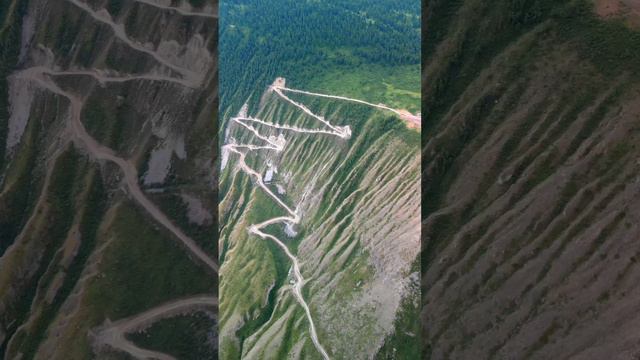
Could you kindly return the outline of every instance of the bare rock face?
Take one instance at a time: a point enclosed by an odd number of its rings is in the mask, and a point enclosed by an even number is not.
[[[212,6],[194,7],[187,1],[126,0],[122,1],[50,0],[14,0],[0,6],[3,50],[1,131],[0,200],[0,350],[5,358],[87,358],[123,354],[126,334],[137,331],[135,314],[152,311],[144,323],[152,339],[155,321],[174,321],[175,312],[161,310],[183,305],[180,314],[192,314],[217,305],[215,225],[217,197],[215,191],[217,84],[215,53],[217,42],[217,17]],[[108,332],[122,339],[106,347],[96,346]],[[131,325],[118,329],[99,327],[108,319]],[[149,350],[172,353],[171,343],[166,348]],[[151,344],[135,344],[141,349]],[[187,303],[171,304],[178,299]]]
[[[424,359],[555,358],[600,359],[604,357],[631,358],[638,355],[638,307],[640,303],[636,281],[640,273],[638,231],[638,136],[639,117],[637,55],[624,52],[638,45],[637,34],[612,20],[603,21],[582,5],[538,1],[519,9],[508,8],[507,2],[490,3],[468,0],[444,14],[444,2],[433,3],[426,31],[424,80],[425,144],[423,148],[423,229],[422,284]]]

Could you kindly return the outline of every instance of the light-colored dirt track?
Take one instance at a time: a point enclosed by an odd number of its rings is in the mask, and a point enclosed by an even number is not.
[[[392,112],[397,115],[403,120],[411,127],[416,128],[421,128],[421,116],[414,115],[405,110],[400,110],[389,107],[383,104],[375,104],[361,100],[342,96],[317,93],[294,89],[283,87],[284,86],[273,85],[273,89],[277,92],[282,95],[282,91],[297,93],[312,96],[339,100],[357,103]]]
[[[126,334],[147,326],[152,323],[172,316],[205,308],[212,308],[218,306],[218,298],[211,296],[202,295],[170,302],[146,311],[140,314],[111,323],[107,323],[105,327],[99,329],[93,334],[95,342],[101,346],[107,346],[124,351],[137,358],[144,359],[175,360],[173,357],[165,354],[140,348],[125,338]]]
[[[294,126],[276,124],[256,118],[247,115],[247,105],[244,106],[238,115],[230,120],[237,123],[251,132],[259,139],[265,142],[264,145],[228,143],[223,146],[223,152],[227,151],[238,155],[238,165],[241,170],[255,179],[255,183],[289,215],[273,218],[258,224],[251,224],[248,229],[249,233],[274,242],[281,248],[292,263],[294,282],[292,288],[294,296],[305,312],[309,325],[309,331],[313,344],[325,360],[331,359],[319,340],[314,321],[308,305],[302,293],[305,280],[300,270],[300,263],[296,256],[291,252],[284,242],[272,235],[261,230],[272,224],[298,224],[301,219],[297,209],[293,209],[269,189],[265,184],[261,174],[247,165],[245,158],[247,153],[240,150],[244,149],[248,151],[269,150],[280,152],[284,150],[286,141],[282,133],[277,137],[273,136],[268,137],[262,134],[249,123],[255,123],[275,129],[302,134],[317,134],[332,135],[348,140],[352,134],[350,126],[334,126],[323,117],[314,113],[303,104],[295,101],[285,95],[284,91],[299,93],[306,95],[358,103],[383,110],[391,111],[401,116],[406,115],[399,111],[380,104],[376,105],[365,101],[338,96],[314,93],[283,87],[284,79],[279,78],[268,88],[285,101],[296,107],[328,128],[307,129]]]
[[[202,17],[206,18],[217,19],[218,15],[216,14],[186,10],[182,8],[169,6],[161,4],[159,2],[152,0],[133,0],[136,2],[152,6],[157,8],[176,12],[181,15],[186,16]]]
[[[144,194],[138,184],[138,175],[135,166],[129,161],[117,156],[113,150],[99,143],[87,133],[81,120],[81,113],[84,102],[74,95],[64,91],[53,82],[50,78],[46,76],[46,72],[39,68],[31,68],[24,71],[23,77],[37,82],[50,91],[67,99],[70,103],[69,129],[73,140],[79,142],[96,160],[106,160],[114,163],[121,169],[128,192],[154,219],[177,237],[194,256],[214,272],[218,273],[218,264],[205,253],[199,247],[193,240],[172,223],[170,219],[151,202]]]
[[[67,143],[72,141],[82,148],[95,160],[113,162],[122,172],[124,185],[130,197],[158,223],[176,237],[197,262],[202,263],[213,275],[218,273],[218,263],[209,257],[195,242],[178,227],[151,201],[147,198],[138,184],[138,175],[136,167],[130,160],[119,157],[114,150],[99,143],[86,130],[81,119],[81,115],[85,99],[61,88],[55,81],[56,77],[89,76],[102,85],[135,81],[154,81],[171,83],[188,88],[199,88],[205,76],[174,64],[155,51],[130,39],[125,32],[122,24],[116,24],[106,10],[95,11],[87,4],[79,0],[66,0],[99,22],[108,26],[113,30],[115,36],[131,49],[145,53],[162,65],[172,70],[176,77],[166,76],[155,72],[146,74],[122,74],[107,70],[85,69],[73,69],[61,70],[49,65],[36,66],[17,72],[13,76],[38,84],[42,89],[65,99],[69,102],[69,110],[66,128],[62,131],[54,153],[48,157],[48,165],[42,192],[36,205],[36,210],[45,199],[45,195],[56,159]],[[125,334],[142,326],[147,326],[160,319],[204,308],[216,307],[219,303],[215,296],[202,295],[175,301],[154,308],[132,317],[107,324],[93,334],[98,343],[126,352],[139,359],[174,359],[168,355],[139,348],[124,338]],[[182,8],[174,8],[157,3],[152,0],[134,0],[164,10],[169,10],[185,16],[198,16],[210,18],[218,18],[213,14],[191,12]],[[21,234],[15,242],[20,242]]]

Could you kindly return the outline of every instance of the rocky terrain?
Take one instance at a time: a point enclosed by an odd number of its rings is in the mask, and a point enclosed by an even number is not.
[[[2,43],[2,109],[0,113],[0,344],[0,351],[6,359],[123,359],[151,354],[161,358],[185,358],[180,351],[181,332],[204,332],[203,345],[207,354],[216,354],[217,252],[215,242],[217,210],[216,133],[217,97],[217,6],[200,1],[120,0],[98,1],[72,0],[12,0],[0,5],[0,39]],[[146,332],[145,346],[157,346],[154,336],[165,336],[154,328],[177,316],[181,317],[168,340],[161,342],[162,348],[143,349],[139,337],[129,337],[135,332]],[[190,353],[196,358],[209,355]]]
[[[619,11],[603,12],[602,2],[572,1],[440,1],[434,0],[426,3],[423,55],[423,207],[422,304],[424,359],[631,359],[640,356],[638,319],[640,300],[637,284],[640,273],[639,257],[640,135],[640,36],[632,23],[635,1],[608,1],[608,6],[617,6]]]

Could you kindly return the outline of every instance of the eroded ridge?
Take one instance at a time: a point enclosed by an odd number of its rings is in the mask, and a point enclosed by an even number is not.
[[[303,134],[315,134],[332,135],[344,139],[349,139],[352,134],[351,126],[341,126],[333,125],[322,116],[315,113],[303,104],[288,97],[284,92],[286,91],[327,98],[358,103],[379,109],[391,111],[399,115],[404,115],[399,111],[383,105],[377,105],[365,101],[338,96],[313,93],[284,87],[285,79],[279,78],[268,88],[285,101],[299,109],[325,126],[325,128],[303,128],[295,126],[277,124],[247,115],[248,105],[244,105],[238,115],[230,119],[249,131],[257,138],[263,141],[262,145],[247,143],[238,144],[233,141],[223,146],[223,152],[230,152],[238,155],[238,166],[244,172],[255,179],[255,183],[274,201],[285,211],[287,215],[270,219],[261,223],[249,225],[248,232],[263,239],[269,239],[278,245],[292,262],[294,281],[292,288],[294,296],[305,312],[309,325],[309,331],[313,344],[325,360],[329,360],[329,356],[319,341],[314,321],[307,303],[302,294],[302,289],[305,282],[300,270],[300,263],[298,259],[280,239],[262,230],[268,226],[276,224],[282,224],[290,226],[300,223],[301,219],[298,208],[294,209],[287,204],[265,185],[262,175],[257,171],[248,166],[245,160],[247,153],[251,151],[267,150],[281,152],[285,149],[286,141],[283,132],[288,131]],[[263,134],[251,124],[253,123],[283,131],[276,136],[268,136]]]
[[[156,221],[175,236],[196,259],[217,275],[219,269],[218,264],[212,259],[199,247],[197,243],[171,222],[171,220],[145,196],[138,183],[138,176],[136,168],[131,161],[118,157],[112,149],[101,144],[89,135],[83,125],[80,117],[84,101],[74,95],[64,91],[49,77],[53,75],[62,76],[79,75],[75,72],[66,73],[62,72],[50,71],[42,67],[28,69],[16,75],[35,82],[39,84],[45,89],[68,100],[70,105],[70,113],[65,135],[83,147],[95,160],[106,160],[118,165],[124,176],[124,182],[132,198]],[[143,319],[153,322],[171,314],[175,307],[163,305],[149,310],[145,313],[126,322],[108,326],[98,334],[99,343],[108,345],[126,352],[138,358],[146,358],[173,359],[172,357],[159,353],[142,349],[125,340],[124,334],[131,324]],[[204,303],[217,305],[217,297],[194,297],[177,302],[177,305],[183,306]],[[149,77],[143,76],[139,78],[135,76],[126,76],[128,80],[144,79],[149,81]],[[109,78],[96,79],[103,82],[110,82]],[[167,80],[154,79],[159,82]],[[81,75],[91,75],[89,72]],[[152,313],[151,317],[144,316]]]
[[[239,158],[238,163],[241,170],[255,179],[256,184],[289,215],[273,218],[258,224],[251,224],[248,229],[249,233],[274,242],[283,250],[292,263],[294,282],[292,288],[294,296],[305,312],[309,325],[310,336],[315,347],[325,360],[331,359],[318,338],[315,324],[308,305],[302,293],[305,280],[301,274],[299,260],[280,239],[261,230],[268,226],[280,223],[291,226],[299,223],[301,219],[297,208],[293,209],[288,205],[266,186],[260,173],[250,167],[246,163],[245,158],[248,151],[269,150],[280,152],[284,150],[287,141],[282,133],[277,136],[265,136],[249,123],[255,123],[276,129],[305,134],[320,134],[333,135],[347,140],[351,135],[351,130],[349,126],[335,126],[331,124],[322,117],[314,113],[302,104],[295,102],[282,93],[278,87],[272,85],[271,89],[282,98],[297,107],[329,128],[330,129],[309,129],[277,124],[258,119],[247,115],[247,105],[245,104],[239,114],[230,121],[237,123],[251,132],[259,139],[265,142],[265,145],[231,143],[223,145],[223,151],[228,151],[237,154]],[[246,152],[241,151],[243,148]]]
[[[28,68],[17,75],[39,84],[45,89],[68,100],[70,105],[69,121],[65,133],[87,150],[94,159],[110,161],[118,166],[124,175],[124,182],[132,198],[137,202],[159,223],[179,239],[192,254],[214,272],[218,273],[218,264],[202,251],[193,240],[172,223],[168,217],[161,211],[145,196],[138,183],[137,169],[131,161],[118,157],[112,149],[101,144],[88,134],[81,120],[81,113],[85,101],[76,96],[61,89],[48,75],[55,72],[46,71],[44,67]],[[105,77],[102,81],[109,81]]]
[[[114,23],[109,14],[105,10],[95,11],[85,3],[78,0],[67,0],[84,11],[89,13],[94,19],[110,26],[118,37],[134,50],[140,50],[150,54],[161,64],[168,65],[179,73],[183,75],[183,79],[153,73],[137,75],[124,75],[118,74],[112,77],[109,71],[87,70],[69,70],[63,71],[54,69],[50,66],[35,66],[21,71],[14,76],[34,81],[39,84],[45,89],[68,100],[70,104],[70,114],[66,134],[84,146],[93,157],[98,160],[106,160],[114,163],[120,168],[124,175],[127,188],[131,196],[157,221],[178,238],[195,257],[215,273],[219,272],[218,264],[202,251],[195,242],[171,222],[144,194],[140,188],[137,181],[138,175],[135,166],[128,160],[118,157],[113,150],[101,144],[89,135],[81,121],[81,112],[84,105],[84,100],[70,93],[63,90],[52,80],[51,76],[90,76],[101,84],[141,80],[167,82],[190,88],[198,88],[201,80],[188,75],[193,75],[190,71],[170,64],[155,52],[145,48],[129,39],[124,31],[123,25]]]
[[[111,28],[114,35],[131,49],[144,53],[150,56],[163,66],[179,74],[183,80],[196,86],[200,85],[203,79],[203,74],[199,74],[189,69],[178,66],[155,51],[133,40],[127,35],[124,24],[120,24],[115,22],[110,14],[104,9],[97,11],[93,9],[85,2],[78,0],[66,0],[89,15],[95,20]]]

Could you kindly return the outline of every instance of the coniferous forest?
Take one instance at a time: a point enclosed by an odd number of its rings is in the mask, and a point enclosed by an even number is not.
[[[390,0],[314,1],[277,0],[268,2],[257,0],[230,0],[220,2],[220,41],[219,45],[221,113],[239,108],[252,94],[254,101],[275,77],[282,76],[293,86],[322,90],[323,76],[333,72],[336,79],[345,78],[341,74],[374,78],[387,74],[391,80],[398,78],[401,86],[408,82],[413,91],[419,92],[420,42],[420,5],[417,1],[401,2]],[[398,77],[398,69],[411,69]],[[339,86],[329,87],[333,90],[339,90]]]

